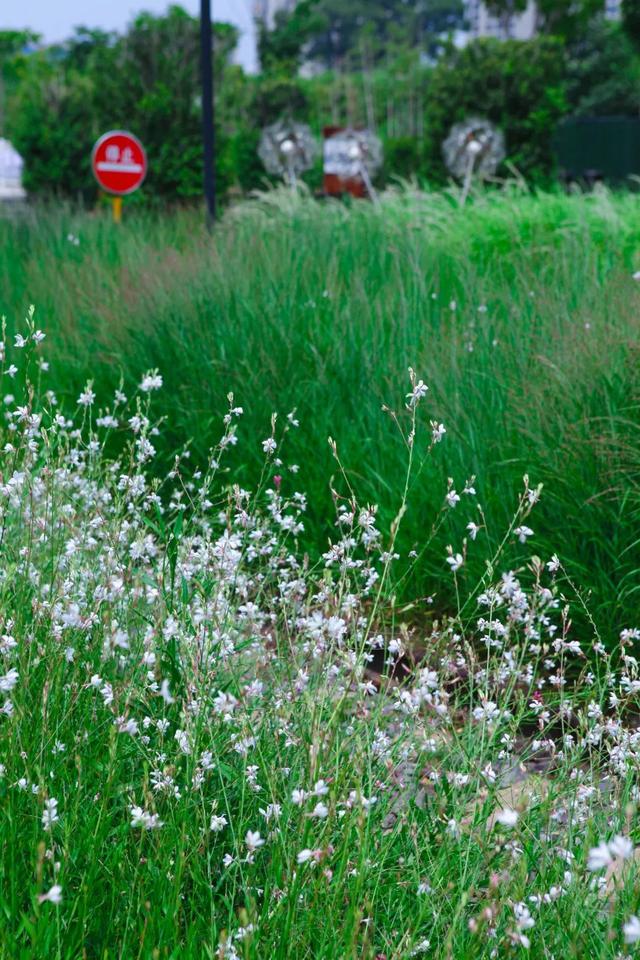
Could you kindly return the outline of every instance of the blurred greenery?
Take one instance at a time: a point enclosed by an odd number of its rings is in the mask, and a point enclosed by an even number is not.
[[[462,24],[458,0],[414,0],[396,4],[337,4],[332,0],[304,0],[292,12],[280,11],[271,28],[261,27],[258,40],[263,72],[251,77],[231,61],[238,31],[227,23],[214,25],[218,189],[222,198],[262,187],[269,181],[255,154],[261,128],[285,115],[309,123],[318,135],[326,123],[374,127],[384,141],[386,161],[378,182],[411,176],[437,184],[447,180],[440,147],[452,122],[472,113],[486,116],[504,128],[509,153],[503,175],[514,166],[532,183],[548,185],[555,175],[551,142],[558,121],[566,116],[615,114],[637,116],[640,109],[640,57],[635,47],[632,4],[627,3],[624,21],[613,24],[594,14],[595,0],[541,7],[541,34],[529,42],[480,39],[460,49],[453,45],[451,32]],[[30,32],[0,31],[0,132],[10,137],[26,160],[25,183],[30,193],[72,197],[93,203],[98,193],[90,171],[91,145],[106,128],[125,127],[137,134],[146,146],[150,160],[148,181],[130,202],[144,204],[185,202],[200,195],[202,176],[198,20],[176,5],[163,15],[139,14],[122,35],[80,27],[65,44],[40,49]],[[319,168],[305,175],[310,187],[321,187]]]

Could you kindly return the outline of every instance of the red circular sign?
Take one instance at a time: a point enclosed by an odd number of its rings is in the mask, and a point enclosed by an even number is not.
[[[143,182],[147,169],[147,159],[143,146],[135,136],[128,132],[119,130],[106,133],[95,144],[92,154],[92,167],[95,178],[104,190],[115,195],[126,195],[136,190]]]

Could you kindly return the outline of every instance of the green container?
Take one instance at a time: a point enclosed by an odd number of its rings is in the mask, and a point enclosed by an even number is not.
[[[562,122],[556,130],[553,139],[553,147],[560,176],[564,181],[583,181],[590,182],[601,181],[613,184],[621,184],[633,175],[640,176],[640,119],[628,117],[604,116],[600,117],[573,117]]]

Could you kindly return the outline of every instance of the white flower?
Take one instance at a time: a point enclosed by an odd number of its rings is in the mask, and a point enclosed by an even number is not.
[[[262,444],[263,451],[268,455],[270,455],[274,453],[277,447],[276,441],[272,437],[263,441]]]
[[[556,554],[553,554],[550,560],[546,565],[547,569],[552,573],[556,572],[559,568],[560,564],[560,560]]]
[[[125,733],[133,737],[138,734],[138,722],[134,719],[123,719],[119,722],[118,729],[120,733]]]
[[[0,692],[5,693],[11,692],[17,684],[19,677],[18,672],[14,667],[3,676],[0,676]]]
[[[527,538],[533,535],[534,531],[526,525],[521,525],[514,530],[515,535],[518,537],[520,543],[526,543]]]
[[[594,872],[598,871],[608,866],[612,863],[613,859],[606,842],[602,841],[597,847],[590,849],[588,857],[587,867],[589,871]]]
[[[211,818],[210,823],[210,830],[213,832],[221,832],[228,823],[227,818],[223,815],[217,815],[213,814]]]
[[[95,399],[96,395],[91,388],[91,384],[87,384],[84,391],[79,395],[77,403],[81,406],[87,407],[91,406]]]
[[[45,831],[50,831],[53,824],[59,821],[59,816],[57,810],[58,801],[54,798],[51,798],[45,801],[45,808],[42,815],[42,825]]]
[[[24,348],[28,342],[26,338],[19,334],[15,334],[15,339],[14,346],[17,348]]]
[[[42,894],[38,897],[39,903],[50,902],[57,905],[61,903],[62,899],[62,888],[60,885],[54,884],[47,893]]]
[[[629,919],[623,926],[624,939],[626,944],[636,944],[640,939],[640,921],[637,916],[632,915]]]
[[[453,554],[452,552],[447,558],[446,562],[450,565],[452,572],[456,572],[458,570],[463,566],[464,562],[463,556],[459,553]]]
[[[169,705],[175,702],[175,698],[170,693],[169,683],[167,679],[163,679],[161,685],[160,691],[160,695],[163,699],[166,704]]]
[[[132,805],[130,807],[131,819],[130,823],[133,828],[141,828],[149,831],[159,829],[163,826],[163,822],[159,818],[157,814],[150,814],[141,807]]]
[[[640,282],[640,271],[636,271],[632,276],[632,279],[637,282]]]
[[[150,372],[144,376],[139,388],[143,392],[148,393],[154,390],[159,390],[163,384],[162,376],[158,372],[152,373]]]
[[[414,957],[426,952],[429,951],[431,944],[428,939],[423,939],[416,944],[416,945],[408,954],[409,957]]]
[[[446,502],[450,508],[455,508],[456,503],[460,501],[460,497],[454,489],[451,489],[446,496]]]
[[[410,393],[406,395],[408,402],[408,406],[413,409],[426,394],[429,388],[422,380],[419,380],[413,387]]]
[[[623,859],[628,859],[633,855],[634,849],[632,842],[626,837],[619,835],[617,835],[608,845],[610,852],[614,858]]]
[[[306,792],[301,789],[294,789],[291,798],[293,803],[298,806],[302,805],[306,798]]]
[[[478,525],[471,520],[467,525],[466,529],[469,531],[470,536],[472,540],[475,540],[480,529]]]
[[[253,854],[259,847],[263,846],[265,842],[258,831],[253,831],[249,830],[246,834],[245,839],[245,844],[250,854]]]
[[[322,802],[318,802],[312,811],[311,816],[320,819],[325,819],[328,815],[328,807]]]
[[[496,703],[492,701],[486,701],[480,706],[476,707],[473,711],[473,718],[479,721],[495,721],[500,718],[501,712]]]
[[[317,797],[328,795],[329,789],[325,781],[322,779],[317,781],[315,785],[313,790],[313,794]]]
[[[536,924],[527,906],[523,903],[516,903],[514,906],[514,912],[517,926],[519,933],[519,940],[521,945],[526,949],[530,949],[530,941],[523,931],[530,929]]]
[[[496,821],[506,828],[514,827],[517,823],[519,818],[518,812],[510,808],[506,808],[501,810],[495,817]]]
[[[307,862],[312,859],[314,855],[314,850],[308,849],[304,849],[298,853],[296,859],[298,864],[303,864]]]
[[[444,424],[432,420],[430,423],[432,439],[432,443],[437,443],[441,442],[443,438],[446,431]]]
[[[589,871],[596,872],[610,865],[614,859],[621,860],[629,859],[633,855],[634,849],[632,842],[628,838],[618,835],[608,842],[603,841],[596,847],[591,849],[589,853],[587,867]]]
[[[525,904],[521,902],[514,904],[514,912],[518,928],[521,930],[530,929],[536,924],[532,917],[529,910]]]

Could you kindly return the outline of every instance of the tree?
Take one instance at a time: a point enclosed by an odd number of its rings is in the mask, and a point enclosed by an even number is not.
[[[6,100],[19,81],[22,63],[24,58],[24,51],[40,39],[38,34],[29,30],[0,30],[0,135],[4,133]]]
[[[319,11],[319,0],[303,0],[290,11],[281,10],[276,13],[273,28],[269,29],[264,21],[258,21],[258,55],[262,70],[267,73],[277,73],[292,77],[296,75],[302,59],[304,47],[313,36],[326,27],[326,16]]]
[[[375,59],[383,59],[391,48],[408,47],[427,49],[435,37],[461,27],[464,21],[462,0],[348,0],[318,0],[317,9],[324,19],[324,27],[310,38],[307,54],[310,59],[317,59],[331,68],[341,64],[351,57],[359,58],[363,34],[368,34],[373,43],[369,42]]]
[[[527,0],[489,0],[486,4],[488,11],[499,20],[505,33],[509,34],[509,26],[512,18],[524,12],[528,5]]]
[[[567,97],[572,113],[585,116],[604,115],[628,115],[637,116],[640,110],[640,62],[631,41],[619,24],[596,19],[579,40],[568,46],[566,65],[567,80],[566,85]]]
[[[622,6],[621,8],[623,29],[636,48],[640,50],[640,0],[622,0]]]
[[[580,35],[587,27],[595,17],[602,16],[604,11],[604,0],[538,0],[538,12],[540,28],[544,33],[570,39]]]
[[[537,24],[540,33],[558,36],[567,40],[574,38],[584,30],[595,16],[603,13],[604,5],[603,0],[536,0]],[[507,20],[514,15],[523,12],[527,6],[527,0],[488,0],[487,5],[489,11],[499,18]]]
[[[23,51],[27,47],[38,42],[40,38],[38,34],[30,30],[0,30],[0,62],[4,62],[8,59]]]
[[[144,142],[149,158],[149,172],[143,193],[136,196],[136,202],[157,198],[186,198],[200,196],[202,188],[202,147],[200,123],[199,20],[173,5],[164,16],[140,14],[123,36],[82,28],[62,47],[39,51],[26,58],[26,70],[10,108],[10,134],[25,160],[25,184],[31,191],[53,191],[92,198],[97,191],[90,172],[90,150],[98,135],[115,126],[131,129]],[[226,71],[231,69],[228,60],[238,38],[235,26],[215,23],[211,40],[215,45],[218,88]],[[232,176],[226,150],[228,136],[224,114],[218,117],[220,148],[218,156],[221,189],[226,189]]]
[[[471,115],[486,117],[502,129],[506,139],[508,160],[527,176],[539,179],[549,175],[552,169],[551,135],[559,119],[567,110],[564,88],[564,45],[558,38],[538,37],[528,42],[487,38],[474,41],[461,50],[454,50],[437,64],[432,73],[427,89],[425,124],[428,136],[427,151],[427,173],[431,178],[443,180],[446,175],[443,165],[441,146],[452,124]]]

